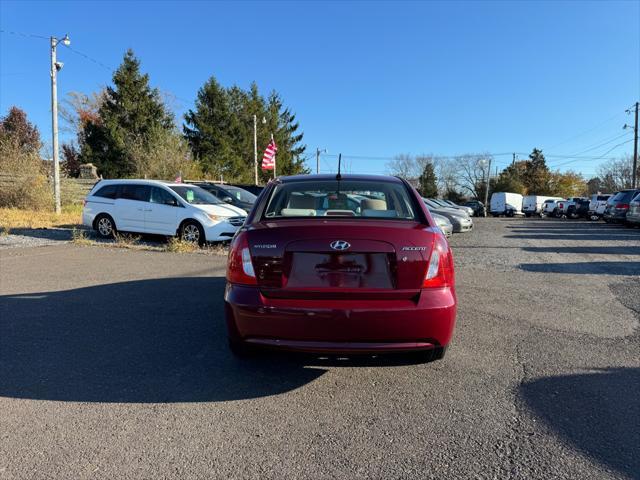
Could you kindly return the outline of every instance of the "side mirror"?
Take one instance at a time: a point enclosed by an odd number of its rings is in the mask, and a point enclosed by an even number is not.
[[[178,203],[176,199],[174,198],[170,198],[172,199],[167,199],[165,202],[166,205],[174,206],[178,206]]]
[[[233,198],[229,196],[223,197],[223,202],[227,203],[231,203],[233,202]]]

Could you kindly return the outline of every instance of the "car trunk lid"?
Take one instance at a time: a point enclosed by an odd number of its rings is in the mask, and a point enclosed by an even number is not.
[[[387,221],[337,220],[286,220],[266,222],[247,232],[258,284],[264,296],[282,298],[369,298],[374,299],[411,298],[419,294],[436,233],[433,229],[415,222]]]

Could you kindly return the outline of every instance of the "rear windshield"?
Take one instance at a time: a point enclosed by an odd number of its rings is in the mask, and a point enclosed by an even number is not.
[[[612,203],[620,202],[624,203],[628,203],[633,197],[637,192],[635,191],[629,190],[631,191],[626,191],[618,192],[611,200]]]
[[[250,192],[241,188],[237,187],[229,186],[225,185],[223,189],[226,192],[231,196],[242,202],[250,203],[254,203],[257,198],[257,196]]]
[[[279,184],[272,191],[264,214],[264,218],[309,217],[342,217],[402,220],[412,220],[419,221],[419,215],[411,197],[406,187],[401,183],[344,180],[345,181],[307,181]]]

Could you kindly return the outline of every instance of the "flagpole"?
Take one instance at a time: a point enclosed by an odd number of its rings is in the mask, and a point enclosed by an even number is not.
[[[276,156],[278,156],[274,153],[273,159],[274,165],[274,180],[276,177]],[[271,136],[271,141],[274,142],[274,137],[272,133]]]

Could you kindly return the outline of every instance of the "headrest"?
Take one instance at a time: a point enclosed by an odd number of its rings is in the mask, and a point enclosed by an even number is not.
[[[387,205],[386,201],[378,199],[363,199],[361,202],[361,210],[387,210]]]

